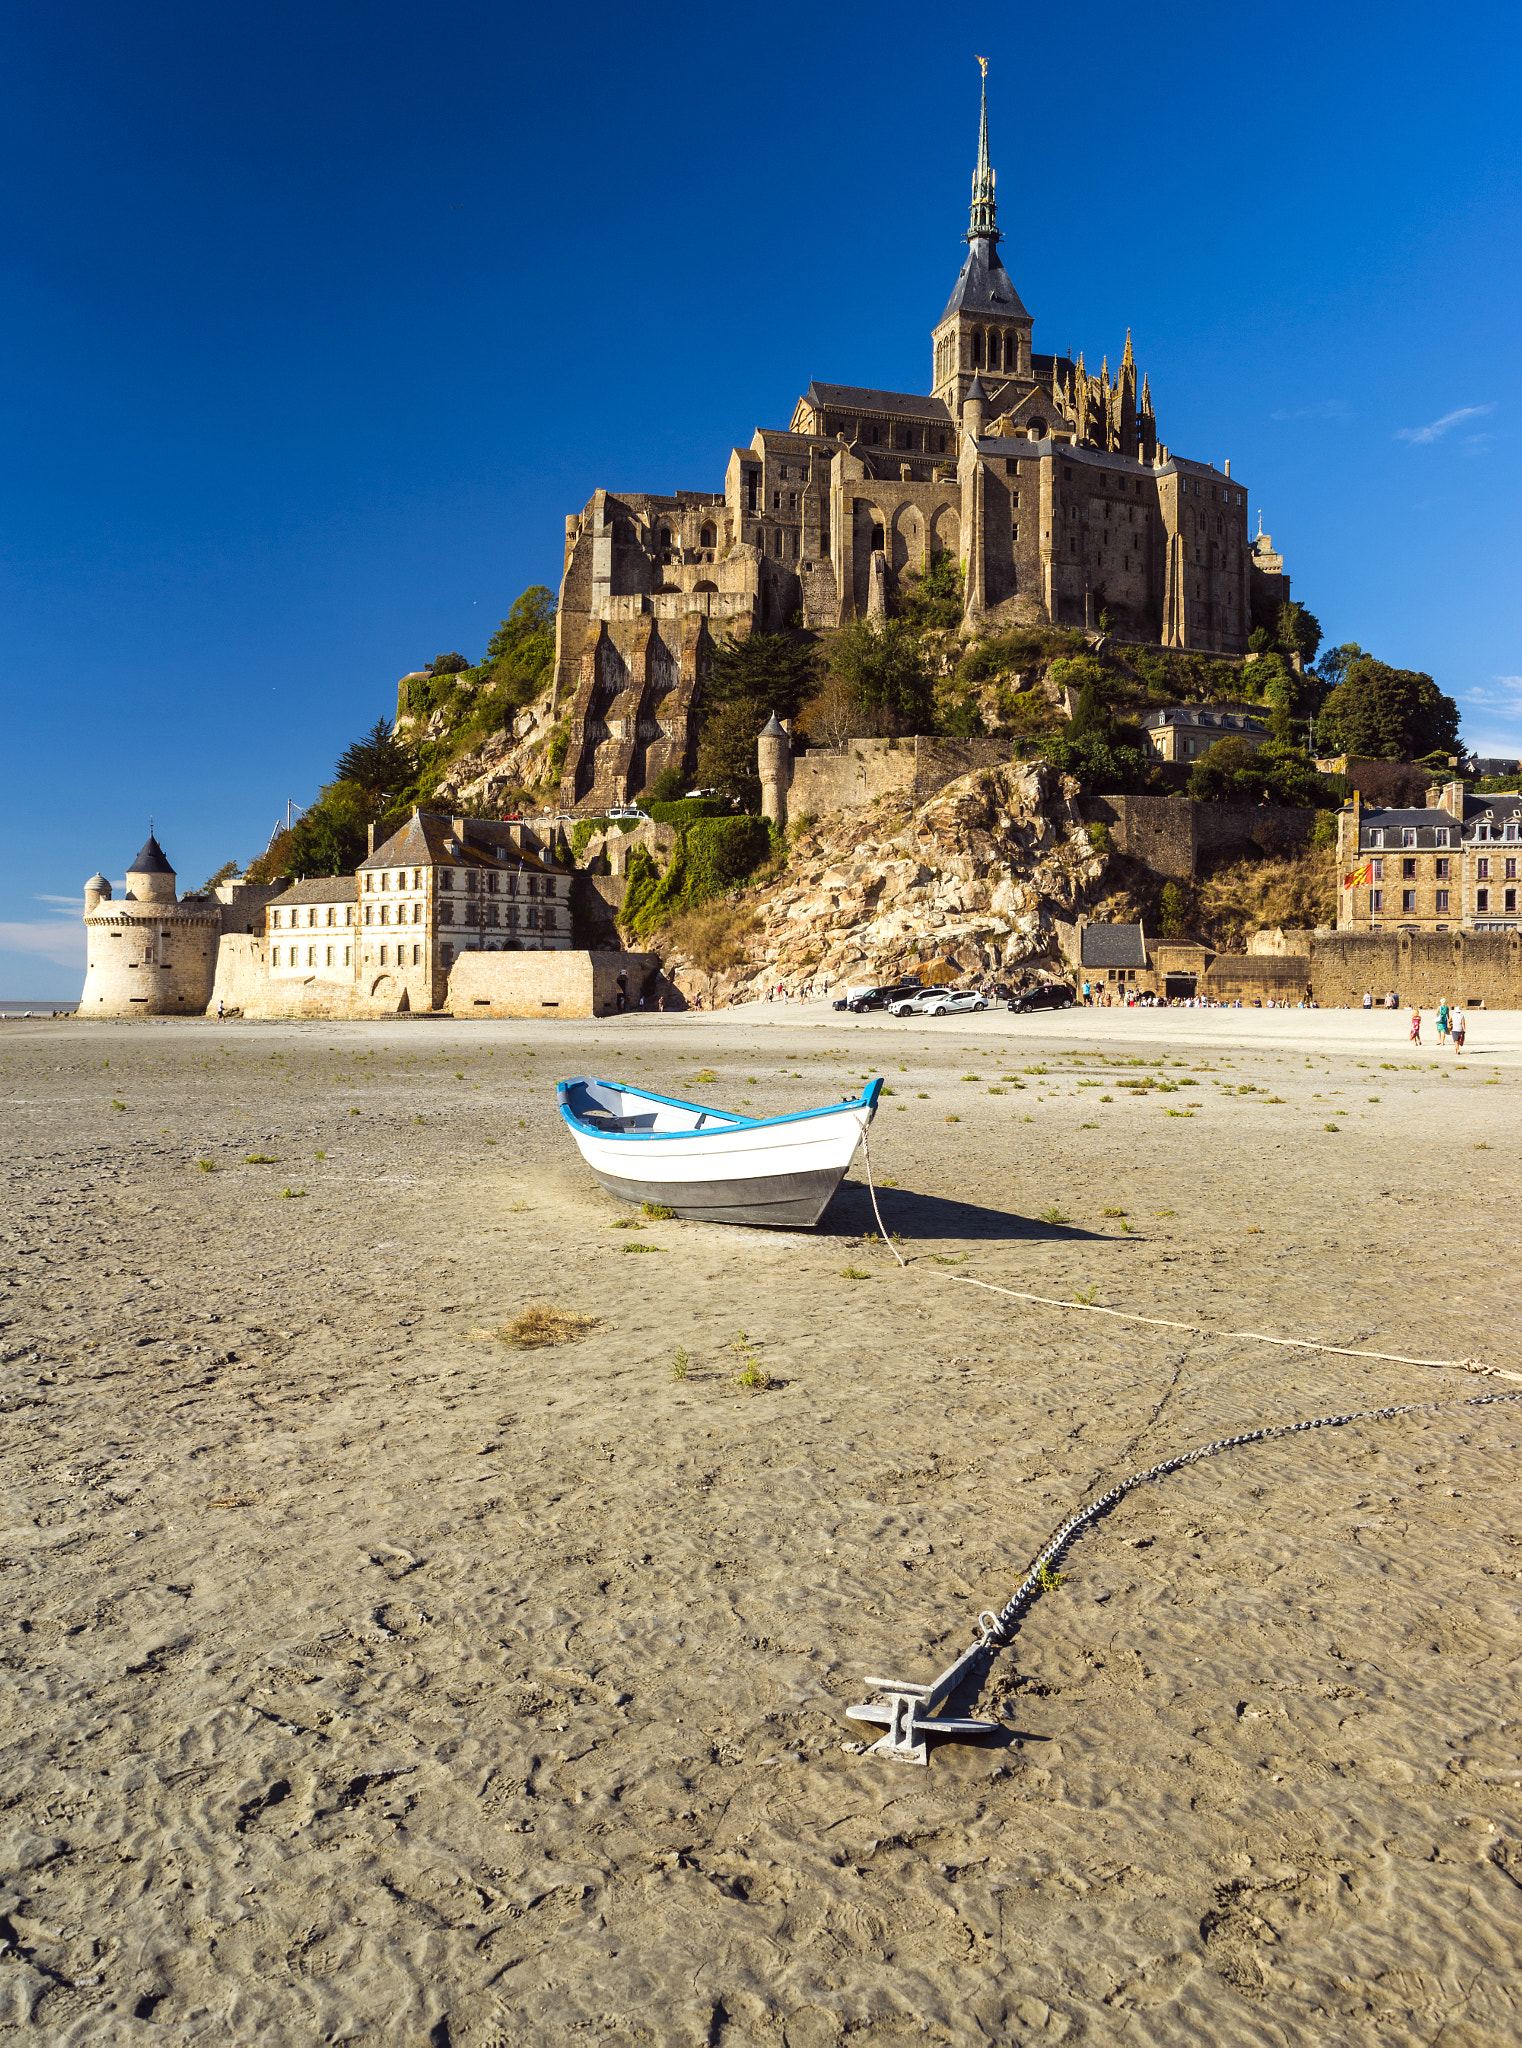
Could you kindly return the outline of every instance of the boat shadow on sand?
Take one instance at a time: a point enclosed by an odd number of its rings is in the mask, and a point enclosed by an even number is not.
[[[890,1233],[901,1235],[905,1242],[947,1240],[982,1242],[1092,1240],[1105,1235],[1067,1222],[1055,1222],[897,1187],[877,1190],[883,1224]],[[865,1183],[844,1182],[832,1198],[817,1227],[825,1234],[878,1234],[870,1192]]]

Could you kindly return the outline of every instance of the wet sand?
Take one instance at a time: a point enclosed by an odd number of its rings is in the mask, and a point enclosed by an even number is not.
[[[1100,1013],[899,1023],[758,1005],[739,1012],[576,1025],[0,1025],[7,1189],[0,1266],[0,1626],[0,2037],[58,2042],[502,2043],[1420,2042],[1467,2048],[1522,2038],[1515,1959],[1522,1941],[1521,1406],[1461,1407],[1235,1450],[1131,1495],[1071,1555],[973,1698],[997,1736],[936,1745],[926,1771],[852,1752],[867,1673],[929,1679],[1075,1505],[1139,1465],[1264,1422],[1487,1391],[1471,1374],[1189,1335],[1014,1302],[965,1279],[1204,1325],[1520,1370],[1513,1198],[1522,1016],[1472,1013],[1469,1051],[1410,1050],[1403,1019],[1347,1013]],[[872,1159],[906,1271],[875,1236],[860,1163],[816,1235],[620,1221],[555,1121],[553,1081],[589,1070],[764,1113],[834,1099],[885,1073]],[[493,1334],[539,1300],[599,1318],[581,1342],[524,1353]],[[773,1384],[736,1386],[750,1356]]]

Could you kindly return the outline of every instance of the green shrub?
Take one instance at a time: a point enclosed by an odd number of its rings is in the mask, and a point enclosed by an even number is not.
[[[719,895],[752,872],[772,855],[772,840],[768,820],[752,816],[701,818],[682,829],[665,875],[661,876],[645,848],[636,848],[629,857],[625,898],[618,922],[636,937],[645,937],[661,925]]]
[[[679,827],[687,825],[699,819],[726,815],[728,807],[722,798],[685,798],[646,802],[642,807],[653,821]]]

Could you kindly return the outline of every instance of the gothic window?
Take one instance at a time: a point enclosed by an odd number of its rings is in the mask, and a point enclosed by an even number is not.
[[[774,490],[772,500],[772,506],[773,510],[780,510],[782,494],[779,490]]]
[[[701,529],[700,538],[700,545],[707,550],[715,546],[716,538],[715,529],[710,525],[706,525]]]
[[[975,332],[972,341],[972,362],[975,369],[983,367],[983,338],[981,332]]]

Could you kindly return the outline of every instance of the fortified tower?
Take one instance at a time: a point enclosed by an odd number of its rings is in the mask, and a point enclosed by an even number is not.
[[[790,780],[791,745],[789,735],[774,711],[758,738],[758,770],[762,787],[762,814],[781,828],[786,826],[788,788]]]
[[[203,1014],[211,996],[222,921],[221,906],[212,899],[177,899],[175,873],[152,833],[127,871],[125,898],[114,902],[109,882],[98,873],[86,884],[84,921],[87,935],[87,973],[78,1013],[82,1017]]]

